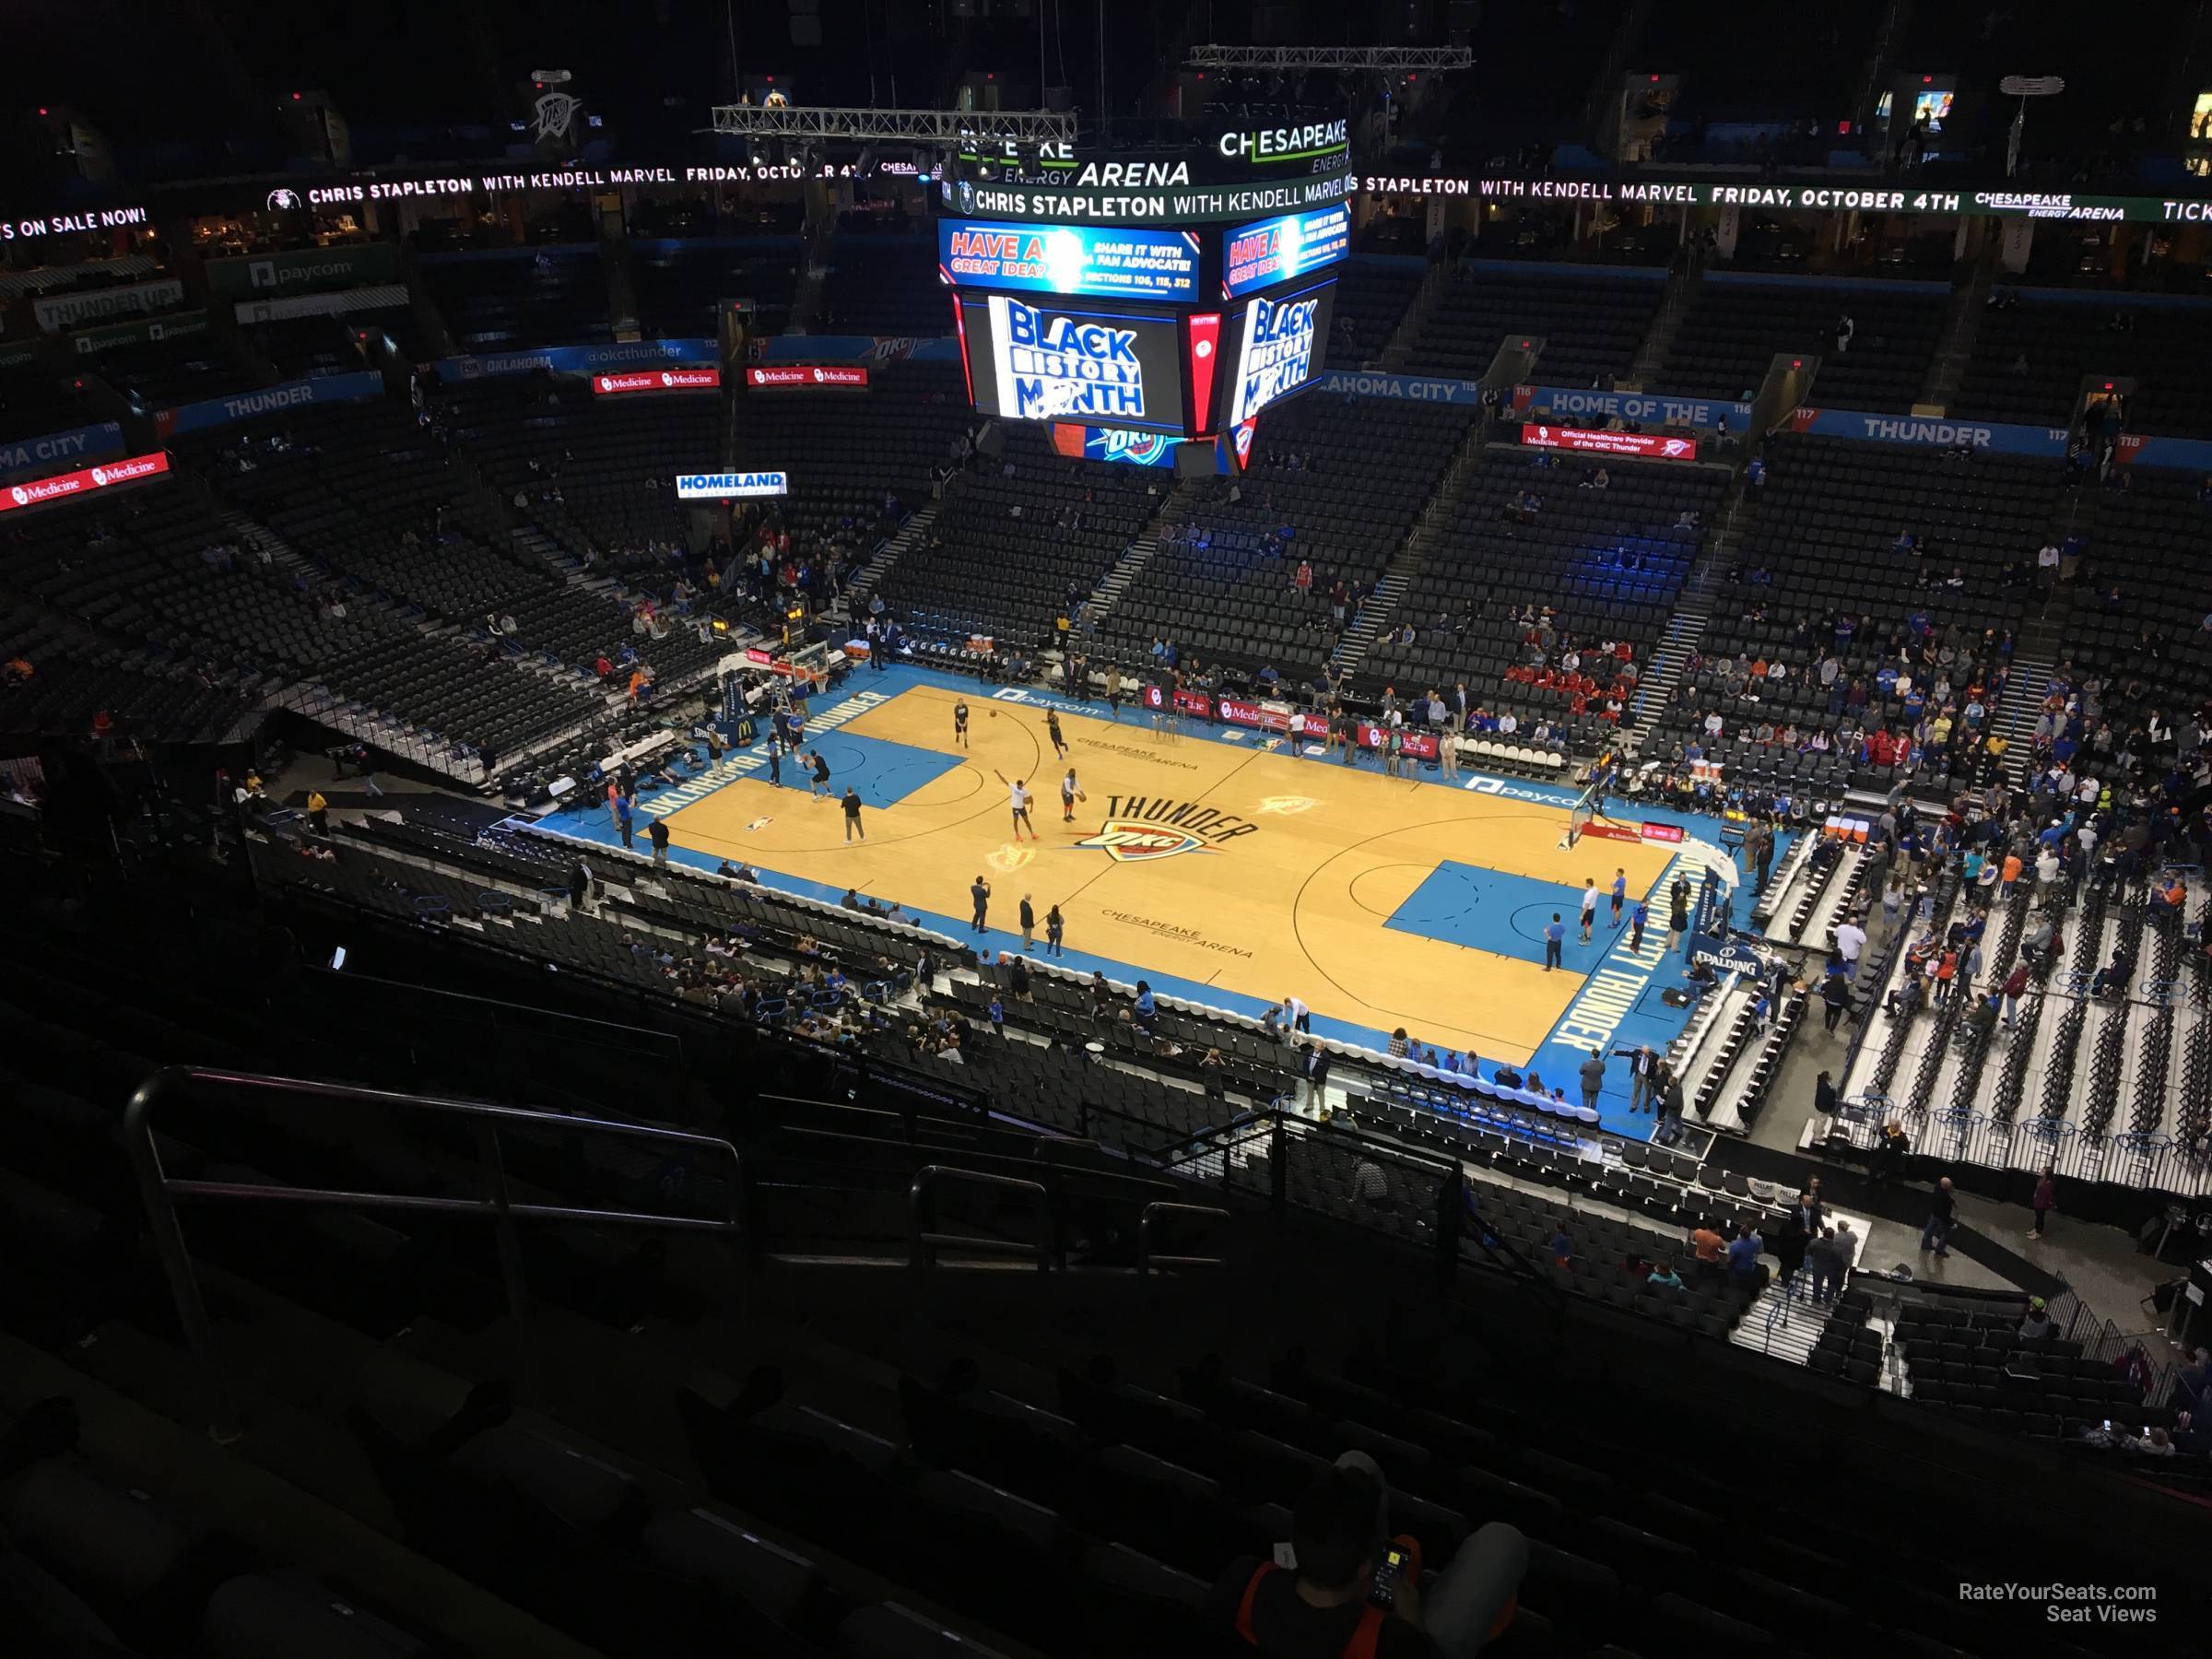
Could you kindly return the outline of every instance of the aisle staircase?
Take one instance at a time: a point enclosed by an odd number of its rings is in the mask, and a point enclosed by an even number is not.
[[[870,597],[900,557],[906,551],[926,540],[942,503],[933,500],[911,514],[893,535],[879,546],[843,595],[843,606],[849,618],[856,618],[865,614]]]
[[[1746,1309],[1730,1332],[1730,1344],[1802,1366],[1807,1364],[1828,1319],[1828,1311],[1810,1301],[1810,1270],[1803,1270],[1786,1284],[1776,1277]]]
[[[1737,534],[1737,519],[1747,504],[1747,488],[1741,473],[1723,504],[1720,527],[1694,564],[1677,597],[1676,607],[1630,708],[1627,733],[1621,747],[1630,758],[1641,754],[1687,671],[1688,660],[1697,650],[1713,612],[1717,591],[1730,562],[1730,547]]]
[[[1941,334],[1917,400],[1919,404],[1947,409],[1958,390],[1976,343],[1996,267],[1997,238],[1991,236],[1964,282],[1954,287]]]
[[[1431,263],[1418,289],[1375,359],[1375,366],[1388,371],[1404,371],[1410,361],[1412,351],[1450,287],[1456,265],[1450,262]]]
[[[1331,659],[1348,677],[1358,671],[1428,558],[1457,521],[1478,466],[1480,453],[1496,428],[1494,417],[1486,410],[1472,423],[1444,471],[1442,479],[1372,591],[1361,604],[1335,644]]]
[[[1630,366],[1630,383],[1649,389],[1661,374],[1685,316],[1696,299],[1701,277],[1701,266],[1686,257],[1668,274],[1661,303]]]
[[[1133,542],[1121,554],[1080,607],[1080,628],[1085,637],[1091,637],[1159,548],[1161,533],[1167,525],[1187,517],[1197,501],[1198,488],[1196,480],[1179,480],[1166,496]]]

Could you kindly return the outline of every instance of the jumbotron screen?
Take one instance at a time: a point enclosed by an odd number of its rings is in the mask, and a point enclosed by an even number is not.
[[[1257,295],[1225,324],[1224,338],[1231,344],[1225,368],[1229,377],[1225,395],[1217,401],[1224,425],[1236,426],[1311,382],[1325,368],[1325,350],[1333,320],[1334,278],[1269,295]]]
[[[988,414],[1009,419],[1071,421],[1119,428],[1184,433],[1185,409],[1178,323],[1173,315],[1085,302],[1048,301],[1033,304],[1013,296],[962,293],[958,297],[960,337],[974,404]]]

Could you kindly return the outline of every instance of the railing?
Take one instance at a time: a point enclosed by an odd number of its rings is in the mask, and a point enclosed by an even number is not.
[[[744,1159],[727,1140],[654,1126],[293,1078],[188,1066],[169,1066],[156,1072],[133,1094],[124,1116],[124,1141],[139,1179],[153,1236],[184,1330],[206,1384],[217,1437],[228,1440],[239,1433],[239,1414],[215,1349],[204,1300],[177,1217],[175,1202],[257,1202],[470,1217],[493,1224],[509,1311],[519,1318],[529,1305],[516,1219],[581,1221],[712,1232],[735,1239],[743,1232]],[[486,1191],[480,1199],[286,1185],[179,1179],[164,1171],[151,1121],[156,1107],[186,1087],[236,1089],[429,1113],[475,1123]],[[513,1198],[509,1187],[499,1138],[501,1126],[540,1128],[566,1135],[596,1133],[727,1157],[731,1172],[723,1216],[697,1217],[547,1204]]]
[[[1223,1257],[1156,1253],[1153,1248],[1154,1222],[1169,1215],[1213,1220],[1228,1225],[1233,1218],[1230,1211],[1219,1206],[1200,1206],[1162,1200],[1148,1204],[1140,1215],[1138,1268],[1140,1276],[1148,1276],[1156,1266],[1188,1268],[1220,1268],[1226,1264]]]
[[[910,1266],[919,1271],[935,1265],[935,1251],[943,1246],[985,1253],[1017,1255],[1034,1252],[1038,1272],[1049,1271],[1053,1253],[1053,1229],[1048,1191],[1042,1182],[933,1164],[917,1171],[909,1191],[910,1222]],[[925,1211],[940,1181],[1025,1194],[1034,1200],[1036,1236],[1033,1245],[984,1236],[948,1234],[924,1227]]]
[[[347,1005],[381,996],[394,1003],[426,1005],[456,1021],[509,1036],[558,1036],[564,1050],[577,1044],[630,1052],[657,1064],[681,1065],[686,1062],[682,1037],[674,1033],[427,985],[391,981],[377,976],[311,967],[299,971],[298,988],[312,995],[343,985]]]

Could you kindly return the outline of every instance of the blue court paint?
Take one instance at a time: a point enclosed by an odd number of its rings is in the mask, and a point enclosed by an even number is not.
[[[1386,921],[1385,926],[1434,940],[1542,965],[1546,959],[1544,930],[1556,912],[1566,930],[1560,968],[1568,972],[1585,973],[1606,947],[1594,934],[1592,946],[1579,945],[1579,910],[1582,889],[1448,860],[1430,872]],[[1602,902],[1598,916],[1601,928],[1607,912]]]
[[[1442,865],[1400,906],[1386,926],[1542,963],[1542,926],[1556,907],[1566,927],[1562,966],[1583,981],[1565,1014],[1532,1056],[1529,1067],[1580,1103],[1578,1067],[1594,1036],[1607,1054],[1607,1077],[1599,1102],[1600,1127],[1618,1135],[1647,1139],[1655,1123],[1651,1113],[1631,1114],[1628,1066],[1611,1052],[1645,1043],[1661,1050],[1679,1033],[1692,1009],[1668,1007],[1661,994],[1687,982],[1683,958],[1665,952],[1666,894],[1677,873],[1700,874],[1677,857],[1655,882],[1642,951],[1630,952],[1628,921],[1614,931],[1603,893],[1591,946],[1578,943],[1580,890],[1472,865]],[[834,794],[852,782],[870,806],[894,805],[966,759],[818,726],[802,747],[819,747],[831,765]],[[964,677],[901,665],[878,673],[864,668],[814,704],[816,721],[865,692],[881,701],[924,685],[964,695],[980,719],[993,700],[1106,719],[1108,706],[1026,687],[992,689]],[[1087,977],[1096,971],[1123,984],[1145,979],[1157,993],[1257,1018],[1268,1002],[1077,949],[1048,958],[1041,943],[1034,959]],[[1562,807],[1580,798],[1574,787],[1473,773],[1447,782],[1430,766],[1418,774],[1430,785]],[[988,955],[1020,950],[1019,932],[997,928],[973,935],[967,917],[906,911],[904,917]],[[603,804],[552,814],[535,826],[590,843],[618,847],[619,838]],[[1316,1035],[1381,1051],[1388,1032],[1315,1014]],[[1218,742],[1249,752],[1258,734],[1184,718],[1180,728],[1189,739]],[[762,869],[763,887],[835,904],[843,889]],[[764,741],[724,760],[727,781],[767,781]],[[1713,818],[1664,809],[1659,815],[1700,841],[1719,844],[1721,824]],[[672,843],[670,860],[712,874],[723,859]],[[807,780],[795,759],[785,759],[784,788],[804,799]],[[1149,728],[1150,715],[1125,704],[1121,724],[1134,730]],[[1275,752],[1337,767],[1287,741]],[[1015,902],[1003,889],[991,916],[1011,921]],[[635,851],[648,853],[643,810],[636,824]],[[1738,913],[1748,911],[1748,882],[1739,890]],[[1517,919],[1500,930],[1494,917],[1502,909]],[[1792,837],[1778,837],[1776,863],[1786,854]],[[1359,770],[1380,772],[1380,760],[1368,755]],[[1479,1071],[1491,1076],[1497,1058],[1484,1055]],[[1487,905],[1492,920],[1476,920]]]
[[[855,790],[866,808],[889,807],[964,763],[965,756],[941,753],[886,740],[863,737],[837,730],[805,747],[820,753],[830,768],[830,791],[841,798],[848,785]],[[785,758],[782,781],[806,790],[811,782],[811,768],[801,759]],[[765,781],[765,772],[753,774]]]

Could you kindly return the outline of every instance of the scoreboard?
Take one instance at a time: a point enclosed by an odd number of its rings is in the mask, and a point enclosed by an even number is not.
[[[1230,439],[1218,447],[1241,458],[1250,448],[1253,418],[1311,384],[1324,370],[1333,315],[1335,269],[1349,254],[1350,212],[1337,187],[1350,179],[1324,170],[1300,176],[1295,190],[1277,184],[1243,193],[1241,200],[1319,204],[1237,220],[1216,201],[1159,190],[1160,223],[1111,224],[982,217],[974,192],[942,192],[938,227],[939,281],[949,289],[971,401],[997,418],[1053,422],[1088,429],[1084,453],[1159,465],[1163,441]],[[1089,162],[1087,173],[1173,175],[1179,161]],[[1040,190],[1023,199],[1048,207],[1055,196]],[[1190,211],[1177,223],[1179,200]]]

